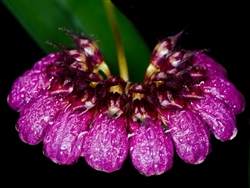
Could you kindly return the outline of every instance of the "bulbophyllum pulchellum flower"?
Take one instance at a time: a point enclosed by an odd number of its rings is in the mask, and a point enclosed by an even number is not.
[[[101,53],[96,44],[88,38],[77,35],[68,30],[64,29],[74,40],[77,47],[72,49],[60,47],[62,53],[53,53],[36,62],[34,66],[15,81],[7,98],[9,106],[20,114],[16,127],[22,140],[27,143],[33,145],[43,141],[44,154],[54,162],[60,164],[72,164],[80,157],[85,157],[87,163],[95,169],[110,172],[120,169],[129,152],[133,164],[138,171],[147,176],[162,174],[172,167],[174,150],[186,163],[197,164],[203,162],[211,150],[210,139],[210,132],[219,140],[224,141],[233,139],[237,133],[235,116],[244,110],[245,101],[243,96],[227,78],[227,73],[223,67],[201,51],[176,50],[175,45],[181,33],[163,40],[158,43],[153,51],[149,66],[146,72],[144,82],[132,84],[116,76],[112,76],[107,65],[104,61]]]

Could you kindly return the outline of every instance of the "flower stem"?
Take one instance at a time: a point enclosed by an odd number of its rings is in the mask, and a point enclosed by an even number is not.
[[[104,0],[103,1],[103,2],[107,15],[110,26],[114,36],[117,53],[120,76],[122,78],[126,81],[130,80],[129,79],[127,64],[126,60],[123,46],[121,36],[119,30],[118,25],[115,14],[114,9],[114,7],[111,1],[109,0],[108,1]]]

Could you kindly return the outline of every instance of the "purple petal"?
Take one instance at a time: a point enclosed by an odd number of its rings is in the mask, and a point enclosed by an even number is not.
[[[123,163],[127,156],[128,150],[128,138],[126,130],[126,125],[127,123],[126,116],[124,115],[114,118],[110,118],[107,114],[98,113],[92,127],[86,136],[83,148],[83,153],[88,164],[93,168],[97,170],[101,170],[107,172],[111,172],[120,169]]]
[[[87,133],[88,127],[92,120],[93,114],[93,110],[89,110],[83,113],[74,112],[70,107],[66,110],[62,110],[55,120],[53,126],[49,126],[47,130],[46,129],[46,134],[44,138],[44,147],[45,155],[49,158],[56,163],[63,164],[71,164],[79,158],[82,151],[83,140]]]
[[[200,87],[203,91],[203,92],[212,94],[214,96],[220,99],[230,106],[230,107],[236,115],[240,113],[244,110],[245,106],[245,100],[243,96],[236,88],[231,82],[220,77],[216,77],[214,76],[205,81],[204,84],[201,84]]]
[[[192,61],[193,64],[196,64],[201,66],[205,68],[208,76],[217,76],[223,78],[227,78],[227,73],[225,69],[225,68],[215,61],[210,57],[203,53],[196,53],[193,58]]]
[[[34,98],[38,95],[41,90],[48,86],[49,81],[45,77],[45,76],[41,71],[37,70],[28,70],[20,77],[15,81],[12,87],[12,89],[7,98],[7,101],[10,107],[17,111],[20,111],[23,107],[25,105]]]
[[[148,125],[132,125],[135,124],[140,124],[136,122],[131,122],[132,127],[139,127],[132,134],[130,141],[130,154],[132,162],[136,169],[141,173],[147,176],[156,175],[162,174],[172,167],[173,161],[173,156],[174,150],[172,142],[170,138],[164,133],[160,120],[156,120]]]
[[[42,92],[39,96],[26,105],[25,105],[20,114],[20,118],[18,119],[17,126],[17,130],[19,131],[19,135],[22,140],[27,143],[33,145],[37,144],[41,141],[43,140],[47,126],[52,126],[54,122],[54,120],[58,113],[67,103],[65,99],[52,96],[50,96],[44,92]]]
[[[235,116],[231,108],[222,101],[219,99],[211,95],[207,94],[205,94],[203,99],[194,101],[189,104],[189,108],[196,110],[201,117],[207,124],[211,129],[216,138],[222,141],[230,140],[234,138],[236,136],[237,132]]]
[[[164,119],[169,129],[169,131],[175,145],[176,150],[178,154],[185,162],[193,164],[198,164],[203,162],[209,153],[211,149],[209,140],[210,136],[209,137],[209,132],[204,122],[195,114],[191,111],[186,109],[181,111],[167,111],[164,115]]]
[[[61,53],[52,53],[48,55],[37,62],[35,64],[33,67],[33,70],[39,70],[44,71],[47,66],[57,61],[62,55]]]

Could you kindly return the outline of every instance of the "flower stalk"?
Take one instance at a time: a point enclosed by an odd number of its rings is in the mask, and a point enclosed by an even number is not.
[[[119,29],[115,14],[114,9],[114,7],[110,0],[107,1],[103,0],[103,2],[107,15],[107,16],[111,29],[112,30],[115,41],[116,48],[118,61],[120,76],[125,81],[129,81],[129,77],[127,65],[125,54],[122,42],[122,38]]]

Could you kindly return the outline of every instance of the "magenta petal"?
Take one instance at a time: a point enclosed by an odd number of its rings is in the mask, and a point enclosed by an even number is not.
[[[56,163],[63,164],[71,164],[79,158],[82,151],[83,140],[87,133],[88,127],[92,120],[93,114],[93,110],[89,110],[83,113],[74,112],[70,107],[66,110],[62,110],[57,117],[54,122],[54,126],[48,126],[44,140],[44,147],[45,155],[49,158]]]
[[[212,76],[212,75],[221,77],[222,78],[227,78],[227,73],[225,69],[225,68],[215,61],[210,57],[203,53],[196,53],[193,58],[192,61],[193,64],[199,65],[205,68],[208,76]]]
[[[52,53],[48,55],[37,62],[35,64],[33,67],[34,70],[39,70],[44,71],[47,66],[57,61],[62,55],[61,53]]]
[[[64,99],[51,96],[50,96],[44,92],[43,93],[26,105],[25,105],[20,114],[20,118],[18,119],[17,126],[17,130],[19,131],[19,135],[22,140],[27,143],[33,145],[37,144],[41,141],[43,140],[47,126],[52,126],[54,122],[53,122],[58,113],[67,103]]]
[[[191,102],[189,105],[190,108],[196,110],[198,113],[211,129],[216,138],[222,141],[230,140],[234,138],[236,136],[237,132],[235,116],[231,108],[222,101],[219,99],[213,96],[214,95],[205,94],[203,99]]]
[[[158,119],[148,125],[132,125],[135,124],[140,124],[136,122],[130,122],[131,126],[136,127],[138,126],[138,129],[135,129],[129,141],[130,143],[130,154],[132,162],[135,168],[141,173],[147,176],[156,175],[162,174],[172,167],[174,150],[172,142],[170,138],[165,134],[161,125],[161,123]]]
[[[236,115],[240,113],[244,110],[245,106],[245,100],[243,96],[236,88],[231,82],[220,77],[217,77],[213,76],[204,82],[204,84],[201,84],[200,88],[206,93],[210,93],[223,101],[230,106],[233,111]]]
[[[37,96],[41,90],[47,86],[49,82],[45,77],[45,76],[41,71],[37,70],[28,70],[20,77],[15,81],[12,87],[12,89],[7,98],[7,101],[10,107],[17,111],[20,111],[23,107],[26,104],[31,100]]]
[[[167,112],[164,115],[164,121],[166,121],[171,136],[175,145],[176,150],[178,154],[185,162],[193,164],[198,164],[203,162],[209,153],[211,149],[209,139],[210,139],[209,132],[204,122],[195,114],[191,111],[186,109],[181,111]]]
[[[83,149],[83,153],[88,164],[93,168],[97,170],[101,170],[107,172],[111,172],[120,169],[127,156],[128,150],[128,136],[126,130],[126,125],[127,123],[126,116],[124,115],[117,117],[111,118],[106,114],[102,114],[98,113],[96,118],[91,128],[87,134],[85,138]]]

